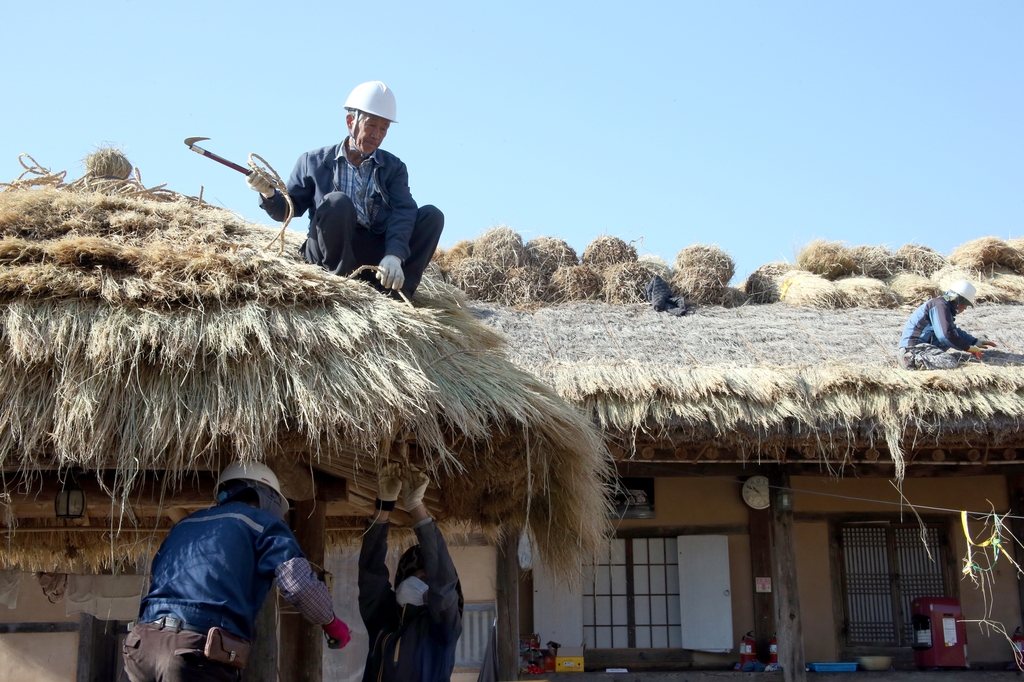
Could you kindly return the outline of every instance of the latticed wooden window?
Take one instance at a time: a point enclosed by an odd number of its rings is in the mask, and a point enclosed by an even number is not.
[[[612,542],[608,553],[599,560],[593,579],[584,581],[583,614],[583,627],[586,645],[591,648],[677,648],[681,646],[679,575],[676,538],[620,538]]]
[[[904,524],[882,523],[844,523],[839,525],[837,537],[840,552],[841,584],[844,613],[844,628],[847,646],[909,646],[912,640],[910,612],[911,602],[918,597],[934,596],[938,597],[949,596],[949,587],[944,569],[946,561],[942,526],[938,524]]]

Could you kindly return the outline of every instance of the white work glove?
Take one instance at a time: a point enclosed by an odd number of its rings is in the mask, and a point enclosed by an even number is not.
[[[395,502],[398,498],[403,486],[403,482],[398,465],[394,463],[389,463],[383,467],[379,473],[378,498],[383,502]]]
[[[977,347],[972,345],[967,350],[967,352],[976,357],[978,360],[982,360],[982,350]]]
[[[274,194],[275,189],[270,180],[264,177],[260,173],[252,172],[246,178],[246,183],[250,188],[268,198]]]
[[[405,279],[401,259],[393,255],[386,255],[382,260],[379,265],[380,270],[377,274],[377,278],[385,288],[395,290],[401,289],[404,284]]]
[[[988,348],[994,348],[997,344],[990,340],[982,338],[978,338],[977,342],[975,345],[979,348],[983,349]]]
[[[429,483],[429,479],[426,474],[411,466],[407,470],[402,478],[402,487],[401,500],[397,506],[405,511],[410,512],[419,505],[423,503],[424,495]]]

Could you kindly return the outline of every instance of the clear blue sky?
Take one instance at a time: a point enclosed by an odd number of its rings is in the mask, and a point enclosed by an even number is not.
[[[425,2],[90,2],[6,3],[0,25],[0,51],[5,97],[0,112],[0,180],[18,175],[17,153],[29,152],[42,164],[79,176],[83,157],[103,142],[122,145],[148,185],[163,183],[184,193],[199,193],[253,220],[267,221],[242,176],[189,152],[181,142],[186,136],[208,135],[207,149],[240,162],[256,151],[286,176],[300,152],[339,141],[345,133],[341,105],[354,84],[383,79],[398,96],[398,118],[383,146],[407,162],[414,198],[446,213],[445,245],[505,222],[525,236],[562,236],[579,250],[602,232],[644,241],[641,250],[671,259],[683,245],[716,242],[735,256],[740,275],[769,260],[793,257],[796,247],[818,236],[856,243],[924,243],[944,251],[979,235],[1024,235],[1024,2],[908,2],[442,2]]]

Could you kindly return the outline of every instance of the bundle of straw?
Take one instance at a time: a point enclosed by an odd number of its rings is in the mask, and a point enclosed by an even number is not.
[[[554,303],[598,299],[603,287],[601,274],[595,269],[588,265],[561,267],[552,276],[548,289],[547,299]]]
[[[448,277],[451,283],[463,291],[471,299],[485,301],[497,301],[506,282],[506,270],[484,259],[474,256],[457,261],[449,270]]]
[[[543,300],[546,295],[547,283],[540,273],[530,268],[523,267],[510,269],[506,275],[503,283],[497,290],[494,301],[502,305],[515,307],[524,306]]]
[[[790,270],[777,279],[777,287],[780,293],[780,300],[790,305],[804,307],[822,308],[826,309],[846,307],[847,298],[842,295],[834,283],[819,275],[803,270]]]
[[[720,302],[723,307],[728,308],[735,308],[744,305],[748,300],[748,296],[742,288],[728,286],[724,288]]]
[[[101,179],[107,179],[126,180],[131,174],[133,166],[121,149],[110,147],[101,147],[86,157],[84,163],[86,174],[92,178]]]
[[[581,261],[583,265],[587,265],[599,269],[612,265],[628,262],[633,262],[637,260],[637,252],[635,247],[619,238],[609,235],[603,235],[594,239],[585,249]]]
[[[725,288],[735,273],[735,266],[730,256],[716,245],[695,244],[682,249],[676,257],[674,274],[672,280],[673,289],[688,301],[701,304],[716,305],[721,303]]]
[[[630,262],[609,266],[603,270],[603,286],[605,302],[616,304],[628,304],[645,302],[644,291],[651,280],[651,276],[646,266],[638,262]]]
[[[449,249],[438,247],[432,257],[431,264],[436,267],[440,274],[447,279],[449,272],[455,264],[473,255],[473,242],[468,240],[463,240],[458,242]]]
[[[823,277],[827,279],[833,279],[854,274],[857,267],[857,263],[844,243],[819,239],[809,243],[797,254],[797,266],[801,269]]]
[[[660,277],[667,282],[671,280],[673,272],[670,266],[659,256],[652,254],[645,254],[638,257],[638,262],[646,268],[651,278],[655,276]]]
[[[486,261],[505,270],[526,266],[526,255],[521,236],[507,226],[497,226],[486,231],[475,239],[474,245],[473,256]]]
[[[753,271],[744,283],[743,288],[751,303],[760,304],[768,304],[780,301],[779,287],[784,274],[794,269],[793,264],[786,262],[772,262],[761,266]]]
[[[993,276],[989,282],[994,288],[1002,292],[1005,297],[1004,301],[1009,302],[1024,303],[1024,276],[1012,274],[997,274]]]
[[[541,236],[528,241],[525,246],[526,260],[529,266],[536,270],[542,277],[549,280],[555,271],[561,267],[579,265],[579,259],[574,249],[564,240],[557,238]]]
[[[890,290],[896,295],[900,305],[908,305],[917,306],[929,300],[938,296],[942,293],[935,282],[919,274],[910,272],[904,272],[890,279],[887,283]]]
[[[887,279],[898,273],[901,269],[899,261],[887,247],[880,245],[876,246],[862,245],[852,247],[848,250],[848,254],[855,264],[854,274],[881,280]]]
[[[898,248],[894,255],[900,268],[905,271],[918,274],[929,278],[938,271],[948,265],[946,259],[936,251],[926,246],[911,243]]]
[[[949,261],[953,266],[991,275],[1001,269],[1010,271],[1016,274],[1024,274],[1024,254],[1001,239],[989,236],[980,238],[966,243],[956,248],[950,256]]]
[[[897,306],[898,302],[897,296],[880,280],[868,277],[849,277],[836,280],[835,285],[839,293],[845,300],[845,307],[888,308],[893,308]]]

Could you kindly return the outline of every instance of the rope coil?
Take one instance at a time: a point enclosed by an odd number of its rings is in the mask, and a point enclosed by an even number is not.
[[[279,235],[270,241],[265,248],[270,249],[276,241],[281,241],[277,256],[283,255],[285,244],[285,235],[288,226],[294,216],[294,205],[288,192],[285,183],[273,167],[264,159],[256,153],[250,153],[248,160],[248,165],[253,174],[268,183],[281,193],[285,200],[287,208],[286,214]]]

